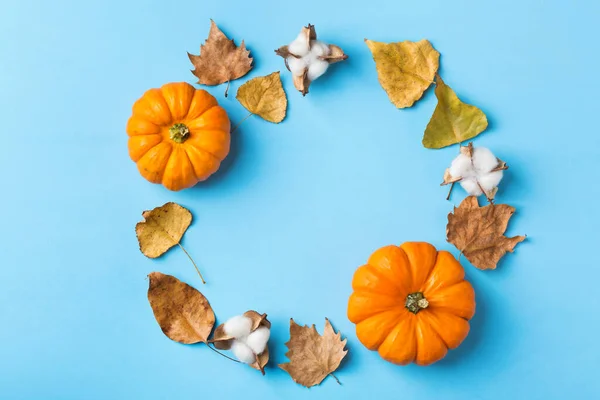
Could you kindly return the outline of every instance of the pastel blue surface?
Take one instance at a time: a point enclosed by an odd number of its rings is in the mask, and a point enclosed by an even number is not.
[[[600,360],[597,331],[600,327],[598,283],[598,161],[599,157],[597,53],[599,3],[595,2],[537,1],[306,1],[287,4],[278,1],[7,1],[0,16],[0,78],[2,122],[0,167],[3,177],[0,241],[3,286],[0,292],[0,399],[359,399],[532,399],[597,398],[600,391],[597,370]],[[414,108],[397,111],[381,88],[364,37],[381,41],[429,39],[441,53],[441,74],[463,99],[484,109],[491,124],[475,142],[489,147],[510,165],[497,200],[517,207],[508,232],[529,237],[493,271],[480,272],[465,262],[466,271],[477,292],[477,312],[464,344],[433,367],[394,367],[360,345],[345,312],[353,271],[379,246],[421,239],[458,254],[445,240],[446,215],[465,195],[459,187],[449,203],[439,182],[457,147],[436,151],[423,149],[420,137],[437,102],[431,89]],[[147,89],[172,81],[194,82],[186,52],[197,53],[209,27],[211,17],[238,43],[244,38],[255,59],[255,69],[231,86],[231,94],[247,79],[281,70],[289,102],[288,117],[279,126],[251,117],[233,136],[232,151],[221,171],[206,183],[176,194],[142,179],[127,154],[125,127],[133,103]],[[147,274],[156,270],[173,275],[199,288],[210,300],[220,321],[251,308],[268,313],[273,324],[270,365],[266,375],[224,359],[200,345],[186,346],[172,342],[161,333],[146,299]],[[337,374],[343,386],[331,379],[308,391],[275,366],[285,360],[289,318],[322,328],[326,316],[348,339],[349,356]],[[315,24],[320,38],[339,45],[351,56],[314,84],[306,99],[296,92],[274,49],[290,41],[307,22]],[[133,229],[145,209],[176,201],[192,210],[195,219],[183,242],[210,282],[204,287],[183,252],[175,249],[155,261],[141,255]],[[209,88],[236,122],[247,114],[233,96],[223,98],[224,86]]]

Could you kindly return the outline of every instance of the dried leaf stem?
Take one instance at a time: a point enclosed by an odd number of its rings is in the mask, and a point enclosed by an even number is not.
[[[206,283],[200,271],[195,262],[190,255],[180,243],[178,241],[178,246],[180,247],[190,260],[194,266],[203,284],[207,284]]]
[[[339,379],[332,373],[328,374],[333,377],[339,385],[342,385]]]
[[[236,124],[233,128],[230,133],[234,133],[245,120],[254,115],[253,113],[250,113],[247,115]]]
[[[222,353],[215,348],[210,345],[210,340],[208,344],[207,342],[208,349],[209,348],[213,351],[222,356],[228,359],[237,363],[241,363],[240,361],[228,356],[223,353]]]

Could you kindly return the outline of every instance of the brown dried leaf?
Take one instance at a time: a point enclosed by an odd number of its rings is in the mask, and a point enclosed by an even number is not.
[[[411,107],[416,101],[420,99],[425,91],[432,83],[439,66],[439,53],[433,47],[429,41],[424,39],[417,42],[408,41],[391,43],[378,42],[364,39],[372,54],[377,68],[379,82],[388,95],[391,102],[398,108]]]
[[[197,83],[211,86],[237,79],[247,74],[252,69],[252,60],[243,40],[239,48],[235,46],[234,41],[229,39],[217,26],[211,19],[211,25],[209,35],[206,41],[200,48],[200,55],[196,56],[188,53],[189,58],[195,69],[191,72],[199,79]]]
[[[162,255],[173,246],[178,245],[190,259],[197,271],[204,284],[205,282],[194,261],[180,243],[181,238],[192,222],[192,215],[190,211],[183,207],[173,202],[168,202],[162,206],[149,210],[144,211],[142,215],[145,220],[136,224],[136,232],[141,252],[149,258],[156,258]]]
[[[517,236],[510,238],[504,235],[509,221],[516,209],[503,203],[499,205],[491,204],[483,207],[479,206],[477,197],[469,195],[459,206],[454,208],[454,213],[448,214],[447,235],[447,240],[458,248],[476,268],[484,270],[496,268],[499,261],[507,251],[512,253],[515,246],[527,238],[523,236]]]
[[[237,91],[236,99],[249,111],[270,122],[277,123],[282,122],[286,115],[287,105],[287,99],[281,81],[279,72],[275,72],[267,76],[254,78],[244,83]]]
[[[297,325],[292,318],[290,321],[290,339],[286,344],[289,350],[286,354],[290,362],[278,365],[279,367],[288,372],[294,381],[306,387],[310,387],[320,384],[325,378],[336,370],[347,353],[344,349],[347,339],[341,340],[341,333],[336,334],[328,319],[325,320],[325,328],[322,336],[317,332],[314,325],[311,327]]]
[[[152,272],[149,276],[148,298],[157,322],[166,336],[179,343],[190,344],[201,342],[206,343],[215,322],[215,315],[207,299],[198,291],[192,287],[172,276],[163,274],[159,272]]]
[[[234,337],[226,335],[223,323],[216,328],[212,339],[210,340],[218,350],[229,350],[233,343]],[[251,332],[253,332],[260,327],[264,326],[270,329],[271,325],[267,318],[267,314],[260,314],[252,309],[242,314],[249,318],[252,322]],[[267,345],[264,351],[256,356],[256,361],[252,364],[250,364],[251,367],[260,371],[264,376],[265,372],[264,369],[269,360],[269,350]]]

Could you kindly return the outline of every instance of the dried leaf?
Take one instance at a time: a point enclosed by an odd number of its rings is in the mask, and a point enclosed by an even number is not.
[[[217,349],[224,350],[228,350],[231,348],[234,338],[226,334],[224,328],[224,324],[220,324],[215,330],[213,337],[210,342],[212,342]],[[268,320],[266,314],[260,314],[252,309],[242,314],[249,318],[252,322],[251,332],[253,332],[260,327],[264,326],[270,329],[272,324]],[[260,371],[264,375],[265,373],[264,368],[269,360],[269,350],[267,346],[264,351],[256,356],[256,361],[252,364],[250,364],[251,367]]]
[[[189,58],[195,69],[191,72],[199,79],[198,84],[211,85],[216,85],[233,80],[237,79],[245,75],[251,70],[253,58],[249,56],[250,52],[245,47],[244,40],[239,47],[236,47],[233,40],[229,40],[211,19],[211,25],[209,35],[207,39],[200,49],[200,55],[196,56],[188,53]]]
[[[447,240],[458,248],[477,269],[495,269],[499,261],[507,251],[512,253],[515,246],[527,238],[523,236],[508,237],[504,236],[509,220],[515,211],[513,207],[503,204],[491,204],[483,207],[479,206],[476,196],[468,196],[459,206],[454,208],[454,213],[448,214]]]
[[[315,324],[310,327],[297,325],[292,318],[290,321],[290,339],[286,344],[289,350],[286,354],[290,362],[278,365],[284,370],[288,372],[294,381],[304,386],[309,387],[320,384],[325,378],[336,370],[347,353],[344,349],[347,339],[341,340],[341,333],[335,333],[328,319],[325,320],[325,327],[323,336],[319,335],[315,328]]]
[[[486,116],[479,108],[462,102],[451,88],[445,84],[441,77],[437,76],[435,92],[438,102],[433,114],[426,128],[422,142],[426,148],[440,148],[471,139],[487,129],[488,123]]]
[[[425,91],[432,83],[439,66],[439,53],[433,47],[429,41],[424,39],[418,42],[404,41],[405,42],[385,43],[364,39],[367,45],[372,53],[377,69],[380,84],[387,93],[391,102],[398,108],[404,108],[411,107],[416,101],[420,99]]]
[[[204,280],[194,261],[180,243],[181,238],[191,223],[192,219],[192,215],[190,211],[183,207],[173,202],[168,202],[162,206],[149,210],[144,211],[142,215],[145,220],[136,224],[136,232],[141,252],[149,258],[156,258],[162,255],[173,246],[178,245],[190,259],[204,283]]]
[[[207,299],[198,291],[192,287],[172,276],[163,274],[159,272],[152,272],[149,276],[148,298],[156,319],[164,334],[171,339],[179,343],[188,344],[202,342],[206,343],[215,322],[215,315]]]
[[[246,82],[238,89],[236,97],[239,102],[250,112],[257,115],[270,122],[277,123],[281,122],[286,116],[287,100],[281,81],[279,72],[275,72],[267,76],[254,78]]]

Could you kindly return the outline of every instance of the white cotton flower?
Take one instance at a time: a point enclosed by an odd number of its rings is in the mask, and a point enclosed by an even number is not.
[[[312,40],[310,44],[310,55],[315,58],[327,56],[330,54],[330,50],[329,46],[325,43],[321,41],[316,40]]]
[[[224,323],[224,330],[227,335],[238,339],[247,337],[250,333],[252,328],[252,321],[248,317],[241,315],[237,316],[234,316]]]
[[[301,32],[294,41],[293,41],[288,45],[288,49],[290,53],[301,57],[306,55],[309,51],[309,41],[307,36],[305,33]]]
[[[308,66],[306,58],[297,58],[293,56],[291,56],[287,58],[287,64],[290,70],[294,76],[302,76]]]
[[[461,148],[461,153],[452,162],[447,171],[449,178],[444,181],[448,183],[458,181],[463,188],[469,195],[478,196],[485,194],[493,198],[494,189],[498,186],[503,176],[503,170],[493,170],[500,166],[500,162],[494,154],[489,149],[482,147],[473,148],[471,144],[470,146]]]
[[[472,163],[475,169],[479,173],[485,173],[489,172],[498,166],[498,159],[489,149],[482,147],[473,148]]]
[[[317,60],[313,61],[308,67],[308,72],[307,76],[310,81],[314,81],[315,80],[325,73],[329,66],[329,64],[327,61],[317,59]]]
[[[270,331],[268,327],[262,326],[257,329],[253,332],[247,337],[246,342],[247,346],[256,354],[261,354],[265,349],[270,336]]]
[[[242,341],[238,340],[234,340],[232,345],[231,350],[235,357],[240,361],[247,364],[253,364],[256,360],[256,355],[248,345]]]

